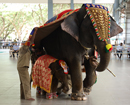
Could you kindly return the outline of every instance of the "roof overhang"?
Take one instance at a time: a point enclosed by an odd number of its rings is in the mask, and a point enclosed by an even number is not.
[[[48,3],[48,0],[0,0],[0,3]],[[104,3],[114,3],[114,0],[95,0],[96,5],[97,4]],[[92,0],[73,0],[74,3],[92,3]],[[72,1],[70,0],[53,0],[53,3],[69,3]]]

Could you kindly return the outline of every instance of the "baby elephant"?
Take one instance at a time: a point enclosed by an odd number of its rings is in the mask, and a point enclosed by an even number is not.
[[[36,61],[33,67],[32,77],[33,81],[33,87],[40,86],[40,88],[44,90],[44,91],[48,93],[46,93],[46,98],[49,99],[57,98],[58,97],[56,93],[57,92],[58,82],[61,82],[64,86],[64,90],[68,91],[69,90],[68,85],[67,76],[68,78],[68,67],[64,60],[58,60],[48,55],[44,55],[40,57],[36,60]]]

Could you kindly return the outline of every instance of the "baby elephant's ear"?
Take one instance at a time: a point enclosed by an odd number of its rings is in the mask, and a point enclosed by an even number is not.
[[[51,70],[51,74],[54,75],[57,70],[58,70],[60,66],[59,65],[59,60],[56,60],[56,61],[50,64],[48,68],[52,69]]]
[[[51,74],[54,75],[55,71],[55,62],[54,62],[50,64],[48,68],[52,69],[51,70]]]

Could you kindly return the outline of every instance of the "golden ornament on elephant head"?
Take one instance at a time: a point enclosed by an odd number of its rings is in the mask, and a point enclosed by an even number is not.
[[[92,22],[94,28],[96,32],[98,39],[102,41],[105,41],[106,43],[107,45],[106,46],[105,50],[106,48],[106,52],[108,52],[112,50],[112,46],[111,44],[107,44],[107,43],[107,42],[110,38],[110,18],[108,8],[101,5],[89,4],[84,4],[86,5],[86,9],[87,13],[89,16]]]

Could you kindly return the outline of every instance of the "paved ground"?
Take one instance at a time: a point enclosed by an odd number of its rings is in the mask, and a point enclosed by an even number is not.
[[[130,59],[127,58],[125,54],[122,58],[123,59],[119,59],[117,58],[112,54],[111,60],[108,68],[117,76],[115,77],[113,77],[107,70],[103,72],[99,72],[98,75],[97,83],[93,86],[93,90],[92,91],[88,97],[87,101],[74,101],[70,100],[70,97],[64,94],[60,95],[58,99],[50,100],[45,99],[45,97],[43,96],[39,96],[36,94],[36,90],[32,88],[31,93],[32,91],[32,97],[35,98],[35,101],[31,101],[23,100],[20,99],[20,90],[19,83],[20,85],[18,73],[16,68],[17,62],[17,58],[10,58],[8,53],[8,49],[2,50],[4,49],[0,49],[0,105],[130,105]]]

